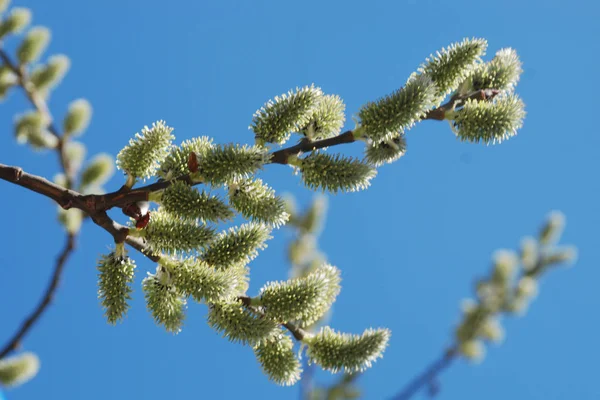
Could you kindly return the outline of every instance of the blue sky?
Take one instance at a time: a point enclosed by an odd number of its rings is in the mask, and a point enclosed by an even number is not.
[[[397,163],[382,168],[368,191],[330,197],[327,223],[319,245],[342,271],[343,285],[331,323],[335,329],[357,333],[370,326],[388,326],[394,334],[385,356],[359,380],[367,399],[389,398],[450,344],[461,300],[470,295],[473,279],[488,273],[491,253],[498,248],[515,248],[523,236],[535,233],[549,210],[560,209],[568,216],[563,242],[579,246],[579,260],[574,268],[556,270],[543,279],[540,295],[524,318],[505,320],[507,338],[501,346],[489,348],[485,361],[476,367],[460,361],[440,377],[440,399],[598,399],[597,361],[600,356],[598,308],[600,199],[599,184],[592,173],[599,168],[600,131],[594,121],[597,111],[600,6],[591,1],[436,1],[168,2],[152,0],[112,0],[103,2],[20,0],[14,4],[33,8],[34,23],[51,27],[54,36],[48,54],[65,53],[72,58],[72,69],[49,102],[55,116],[61,119],[69,102],[83,96],[94,105],[94,118],[84,140],[90,155],[103,152],[115,155],[134,133],[155,120],[166,119],[179,140],[202,135],[212,135],[218,143],[252,143],[253,137],[248,128],[253,112],[270,98],[296,86],[313,83],[345,99],[349,117],[363,104],[399,88],[429,53],[465,37],[483,37],[489,41],[488,59],[501,47],[514,47],[522,58],[525,70],[518,88],[529,112],[519,135],[498,146],[459,143],[445,123],[426,121],[408,132],[408,153]],[[109,235],[94,226],[86,224],[52,307],[24,343],[24,348],[38,353],[43,363],[38,378],[6,394],[10,400],[43,399],[297,398],[298,387],[282,388],[270,383],[261,372],[250,349],[227,342],[206,325],[206,307],[190,304],[185,330],[175,337],[154,324],[144,305],[139,281],[154,266],[140,256],[132,309],[124,323],[114,327],[105,324],[97,299],[95,260],[111,243]],[[3,225],[0,258],[0,343],[4,342],[39,300],[64,237],[55,220],[55,206],[45,199],[16,186],[0,182],[0,201]],[[0,106],[0,161],[51,178],[58,170],[55,154],[35,154],[13,142],[12,116],[29,108],[20,92]],[[251,295],[267,281],[287,277],[285,249],[291,234],[282,228],[252,266]],[[287,167],[273,166],[260,175],[280,193],[291,192],[305,205],[313,195]],[[346,154],[360,155],[360,143],[339,148]],[[123,183],[120,173],[106,186],[115,190]],[[330,374],[322,373],[317,378],[327,382]]]

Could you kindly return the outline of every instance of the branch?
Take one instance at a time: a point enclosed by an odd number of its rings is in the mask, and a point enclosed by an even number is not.
[[[447,368],[448,368],[455,359],[457,354],[457,349],[454,347],[448,350],[438,359],[432,363],[419,375],[414,378],[405,386],[403,390],[390,400],[407,400],[409,399],[420,390],[426,386],[435,384],[435,378]]]
[[[56,291],[65,265],[67,260],[75,248],[75,235],[69,232],[65,246],[57,259],[51,279],[43,296],[35,309],[23,323],[20,328],[0,351],[0,360],[18,348],[20,342],[32,328],[46,310],[53,298]]]
[[[44,98],[40,96],[33,89],[26,71],[22,66],[19,66],[12,61],[4,49],[0,48],[0,58],[3,62],[17,77],[19,85],[23,90],[27,98],[37,111],[41,113],[48,122],[47,130],[58,139],[56,149],[58,153],[61,167],[65,174],[68,188],[73,187],[73,173],[68,158],[65,153],[64,139],[54,124],[53,119],[46,102]]]

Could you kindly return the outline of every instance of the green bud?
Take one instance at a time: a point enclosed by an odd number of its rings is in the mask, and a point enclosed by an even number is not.
[[[367,103],[359,110],[360,125],[363,130],[363,135],[375,141],[379,141],[396,136],[400,132],[410,128],[425,115],[426,111],[433,107],[437,88],[428,76],[417,76],[410,79],[403,88],[374,102]]]
[[[111,178],[114,173],[114,162],[112,156],[102,153],[95,156],[81,174],[81,187],[86,187],[90,186],[101,185],[107,182]]]
[[[503,329],[497,318],[489,317],[482,323],[478,333],[481,337],[492,342],[499,343],[503,341],[505,334]]]
[[[258,250],[266,248],[265,241],[270,238],[270,228],[262,224],[250,222],[230,229],[219,234],[209,245],[202,256],[202,259],[212,266],[219,268],[228,268],[241,263],[246,264],[258,255]]]
[[[90,103],[84,99],[79,99],[72,102],[69,106],[68,112],[63,122],[64,135],[78,135],[87,129],[92,115],[92,109]]]
[[[288,140],[292,131],[298,132],[308,124],[316,109],[323,94],[320,88],[317,88],[311,85],[310,87],[297,88],[295,92],[291,91],[268,101],[265,105],[254,114],[252,124],[249,128],[253,130],[258,143],[265,143],[263,142],[282,144]]]
[[[55,55],[49,58],[47,65],[37,66],[32,72],[30,76],[30,80],[36,90],[43,93],[55,87],[60,83],[70,67],[70,59],[64,55]]]
[[[29,143],[34,149],[39,150],[53,148],[57,147],[58,141],[56,137],[46,130],[47,124],[46,118],[39,111],[31,111],[17,117],[15,121],[15,134],[16,138],[19,143]]]
[[[38,372],[40,365],[39,358],[34,353],[26,352],[18,355],[0,360],[0,385],[8,387],[16,387],[32,379]]]
[[[462,109],[450,115],[454,120],[454,124],[457,136],[463,141],[490,143],[494,144],[499,143],[517,134],[517,130],[521,128],[525,117],[524,104],[518,96],[510,94],[498,97],[491,101],[480,101],[468,99]]]
[[[460,343],[459,348],[460,353],[465,357],[471,361],[476,363],[482,361],[485,355],[485,349],[481,341],[477,340],[468,340]]]
[[[181,181],[175,181],[162,193],[158,199],[153,199],[151,194],[150,200],[158,200],[166,211],[174,215],[187,219],[199,219],[203,221],[219,222],[223,221],[227,221],[233,218],[234,214],[228,206],[220,199],[216,196],[210,196],[204,191],[200,192],[196,189]]]
[[[567,263],[571,265],[576,261],[577,257],[577,248],[572,246],[565,246],[556,248],[549,252],[543,255],[541,262],[544,267],[554,266],[552,265]]]
[[[536,266],[538,262],[539,254],[538,243],[533,237],[527,237],[522,240],[521,245],[521,262],[523,266],[524,270],[528,272],[533,270]]]
[[[67,232],[74,234],[80,230],[83,219],[83,212],[78,209],[72,208],[68,210],[63,210],[65,209],[58,207],[58,220],[63,226]]]
[[[276,196],[274,190],[265,184],[259,179],[245,179],[229,185],[229,199],[232,206],[246,218],[250,218],[256,221],[271,225],[278,227],[284,224],[288,220],[289,215],[285,210],[285,203],[280,197]]]
[[[180,146],[172,146],[168,155],[162,163],[158,175],[164,179],[169,180],[180,176],[189,174],[188,161],[191,152],[195,152],[198,159],[204,158],[207,152],[214,147],[214,145],[211,138],[204,136],[183,141]]]
[[[397,160],[405,154],[406,148],[406,144],[405,135],[402,133],[398,133],[381,141],[373,142],[366,146],[365,151],[365,160],[376,167],[382,166],[387,163],[391,163]]]
[[[479,65],[473,69],[469,76],[460,86],[458,90],[459,94],[463,95],[467,95],[472,92],[487,89],[496,89],[498,90],[512,92],[519,80],[522,69],[522,64],[515,50],[510,48],[506,48],[498,51],[495,56],[490,62]]]
[[[233,144],[215,146],[207,150],[203,156],[198,158],[199,165],[199,169],[198,173],[201,180],[214,186],[218,186],[230,182],[249,177],[260,169],[269,161],[270,155],[262,147]]]
[[[346,157],[339,154],[333,155],[321,152],[314,152],[302,159],[298,159],[300,172],[305,185],[312,189],[319,189],[336,193],[340,191],[345,192],[352,192],[366,189],[370,184],[370,180],[376,175],[377,171],[369,165],[351,157]]]
[[[21,32],[27,26],[28,26],[31,20],[31,11],[26,8],[15,7],[4,21],[0,22],[0,39],[9,34],[17,34]]]
[[[173,253],[198,251],[205,246],[214,238],[215,234],[213,229],[204,225],[191,220],[183,220],[159,208],[158,210],[151,212],[149,224],[139,234],[146,239],[151,250],[156,253],[162,252]]]
[[[21,65],[31,63],[37,61],[38,59],[45,50],[50,40],[51,35],[49,29],[41,26],[37,26],[30,29],[23,41],[17,50],[17,57]]]
[[[117,244],[117,249],[107,255],[103,255],[98,262],[97,268],[99,273],[98,290],[98,296],[104,310],[104,314],[108,322],[113,325],[122,320],[128,310],[132,292],[131,285],[134,279],[135,261],[127,256],[123,244]]]
[[[339,96],[335,95],[324,95],[319,101],[309,121],[300,131],[310,140],[320,140],[338,135],[343,127],[345,120],[345,105]]]
[[[83,143],[74,141],[69,141],[65,144],[65,148],[64,150],[66,159],[68,162],[71,169],[76,172],[80,169],[85,158],[87,151],[85,146]]]
[[[308,345],[306,354],[309,358],[309,363],[316,363],[325,369],[335,373],[343,369],[346,372],[354,372],[363,371],[371,367],[373,362],[378,358],[382,357],[383,352],[387,346],[391,333],[388,329],[366,329],[362,335],[356,335],[339,333],[328,327],[323,327],[320,331],[313,336],[307,337],[302,341]]]
[[[505,282],[511,279],[519,263],[518,255],[514,251],[510,250],[498,250],[493,254],[494,270],[494,280],[500,283]]]
[[[565,221],[566,219],[563,213],[559,211],[553,211],[547,216],[547,221],[540,231],[539,236],[539,240],[541,245],[549,245],[556,244],[560,238],[564,229]]]
[[[243,307],[241,302],[236,301],[231,303],[221,303],[211,304],[208,316],[208,324],[214,329],[222,333],[224,337],[233,342],[239,342],[243,344],[247,344],[254,345],[274,334],[278,327],[277,323],[271,320],[255,314]]]
[[[525,276],[519,279],[517,286],[516,295],[519,298],[525,298],[529,300],[535,298],[538,293],[538,287],[537,280],[534,278],[529,276]]]
[[[318,234],[321,230],[325,221],[325,219],[328,203],[327,197],[320,194],[316,194],[313,201],[300,222],[299,227],[305,232],[309,233]]]
[[[152,128],[144,127],[141,133],[136,133],[135,138],[130,140],[128,145],[123,148],[117,156],[117,167],[126,172],[130,177],[137,178],[146,179],[154,176],[161,162],[168,156],[173,138],[175,137],[171,133],[174,129],[166,126],[164,121],[159,121],[152,124]]]
[[[293,343],[291,338],[286,334],[280,331],[261,341],[253,347],[257,359],[261,365],[262,369],[269,379],[280,385],[287,386],[295,384],[300,378],[302,371],[301,365],[293,350]]]
[[[335,300],[340,290],[340,272],[336,267],[326,264],[319,268],[314,270],[304,277],[291,279],[284,282],[270,282],[261,289],[259,302],[264,309],[267,316],[281,322],[300,320],[307,326],[317,320],[327,312]]]
[[[0,0],[0,14],[5,12],[10,4],[10,0]]]
[[[148,310],[150,311],[156,323],[164,326],[167,331],[175,334],[180,332],[185,316],[186,301],[184,297],[178,293],[172,282],[168,272],[163,266],[159,265],[156,270],[156,274],[150,274],[143,280],[142,285]]]
[[[289,244],[288,252],[288,256],[292,265],[302,265],[305,263],[310,261],[317,249],[316,237],[311,234],[303,234]]]
[[[422,66],[418,69],[419,73],[430,77],[437,87],[437,93],[438,103],[442,101],[445,96],[458,88],[459,84],[467,77],[471,70],[480,61],[480,57],[484,55],[487,48],[487,44],[486,40],[473,38],[474,39],[464,39],[462,42],[453,44],[430,56]]]
[[[10,88],[18,84],[18,78],[11,69],[11,68],[5,65],[0,65],[0,100],[5,98]]]
[[[178,260],[163,261],[164,257],[161,261],[169,270],[172,281],[175,286],[183,295],[192,297],[198,302],[203,302],[212,303],[227,300],[239,294],[238,288],[240,284],[245,278],[243,274],[243,270],[234,268],[223,270],[217,270],[200,260],[193,258]]]

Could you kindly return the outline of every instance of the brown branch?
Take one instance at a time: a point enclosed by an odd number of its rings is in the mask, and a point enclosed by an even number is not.
[[[456,358],[457,353],[457,349],[453,347],[445,352],[441,357],[432,363],[420,374],[414,378],[406,385],[402,391],[389,400],[408,400],[420,390],[428,386],[435,385],[436,377],[447,368],[449,367]]]
[[[0,351],[0,360],[10,353],[18,348],[21,341],[32,328],[39,319],[50,304],[56,292],[66,262],[75,248],[75,235],[69,232],[65,246],[57,259],[52,276],[48,285],[42,298],[34,310],[25,320],[19,329],[8,342]]]
[[[353,135],[353,131],[349,130],[337,136],[313,142],[305,138],[300,141],[297,145],[276,151],[271,154],[270,162],[276,164],[287,164],[289,156],[301,153],[315,150],[346,143],[351,143],[356,140]]]

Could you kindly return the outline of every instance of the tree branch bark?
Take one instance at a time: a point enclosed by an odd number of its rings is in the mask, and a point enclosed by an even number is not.
[[[4,347],[0,351],[0,360],[11,352],[17,349],[21,341],[33,327],[40,318],[50,304],[58,287],[65,264],[75,248],[75,235],[69,232],[65,246],[57,259],[52,276],[42,298],[34,310],[25,320],[21,326]]]

